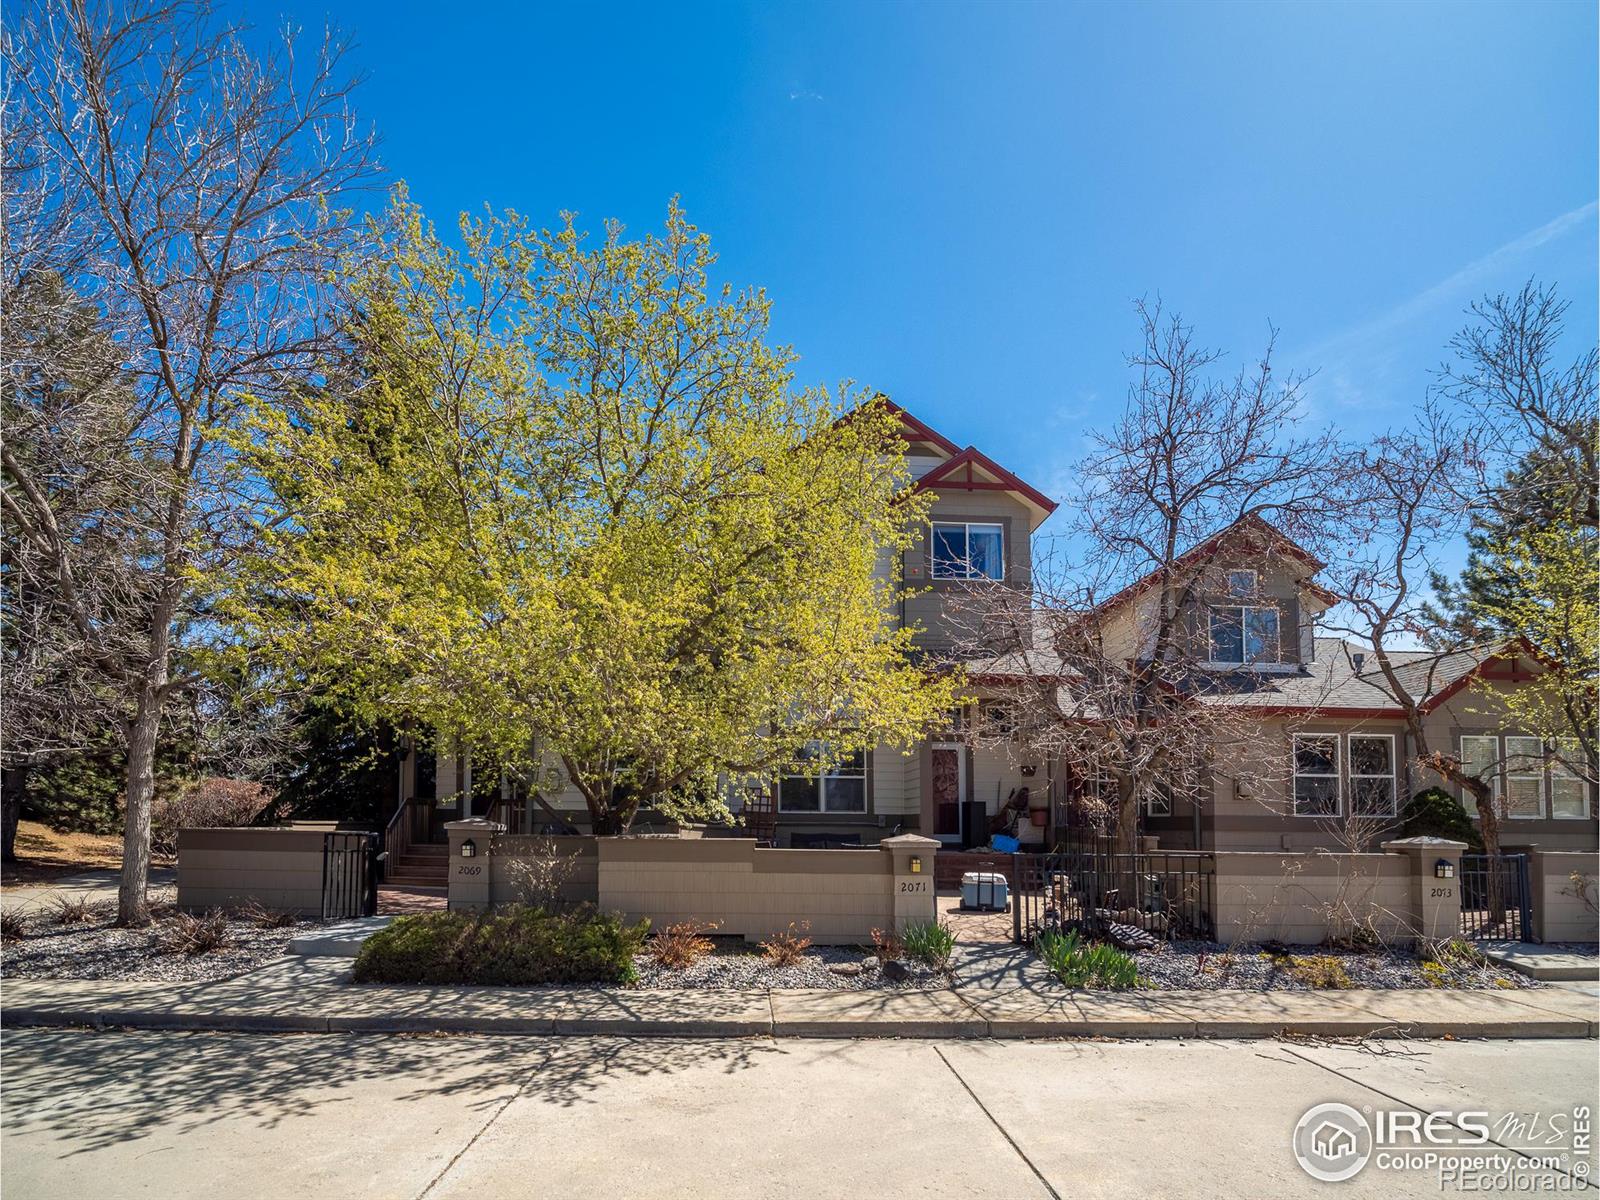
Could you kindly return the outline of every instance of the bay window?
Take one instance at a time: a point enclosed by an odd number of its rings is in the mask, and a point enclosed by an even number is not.
[[[1507,819],[1588,819],[1590,810],[1590,786],[1572,767],[1569,761],[1578,753],[1574,739],[1559,739],[1549,743],[1538,736],[1477,734],[1460,737],[1460,757],[1464,772],[1490,782],[1497,810]],[[1461,801],[1469,813],[1476,817],[1476,807],[1469,792],[1462,790]]]
[[[1003,580],[1005,576],[1004,561],[1004,527],[999,524],[956,522],[934,522],[931,528],[931,574],[934,579],[961,580]]]

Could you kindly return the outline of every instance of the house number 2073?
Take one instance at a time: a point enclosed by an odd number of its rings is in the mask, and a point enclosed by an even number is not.
[[[916,881],[901,881],[899,889],[902,893],[925,892],[929,889],[926,879]]]

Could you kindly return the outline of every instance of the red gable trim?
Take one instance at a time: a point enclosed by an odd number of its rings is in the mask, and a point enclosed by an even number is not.
[[[960,454],[960,447],[955,443],[926,424],[887,397],[880,394],[876,401],[885,405],[890,411],[899,417],[902,425],[902,435],[908,442],[927,442],[937,446],[948,454],[954,456]]]
[[[1529,657],[1549,668],[1555,667],[1556,663],[1524,637],[1518,637],[1509,641],[1487,655],[1479,662],[1451,683],[1419,704],[1418,709],[1423,714],[1430,713],[1462,691],[1478,678],[1494,679],[1487,670],[1496,663],[1519,657]],[[1514,677],[1501,682],[1524,682]]]
[[[1315,570],[1326,565],[1263,519],[1252,515],[1241,519],[1179,556],[1172,564],[1174,569],[1180,569],[1216,554],[1229,537],[1248,528],[1254,530],[1279,543],[1291,555]],[[1158,568],[1094,606],[1096,611],[1116,607],[1156,585],[1162,570]],[[1308,580],[1303,584],[1331,604],[1337,601],[1337,596]]]
[[[1059,505],[973,447],[969,446],[919,479],[914,490],[998,490],[1018,493],[1048,514],[1053,513]],[[975,465],[996,477],[1001,482],[995,483],[974,479],[971,468]],[[964,473],[964,478],[957,477],[959,473]]]

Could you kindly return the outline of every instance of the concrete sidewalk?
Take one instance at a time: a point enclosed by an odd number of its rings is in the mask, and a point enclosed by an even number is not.
[[[1600,1026],[1600,996],[1557,987],[1514,991],[1164,992],[1115,993],[1033,989],[935,989],[906,991],[525,989],[449,986],[351,986],[348,958],[290,958],[232,979],[184,985],[156,982],[18,980],[7,982],[0,996],[0,1024],[7,1026],[74,1026],[265,1031],[499,1033],[673,1036],[1020,1038],[1092,1037],[1179,1038],[1265,1038],[1284,1035],[1498,1038],[1593,1038]]]

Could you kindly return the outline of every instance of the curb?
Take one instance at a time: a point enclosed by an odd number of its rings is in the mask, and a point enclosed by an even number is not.
[[[711,1019],[697,1020],[538,1017],[317,1016],[306,1013],[163,1012],[147,1010],[25,1007],[0,1013],[0,1025],[7,1029],[80,1027],[175,1031],[286,1033],[435,1034],[714,1038],[883,1038],[1028,1040],[1078,1038],[1209,1040],[1214,1039],[1254,1040],[1288,1036],[1505,1040],[1527,1038],[1593,1039],[1596,1035],[1592,1022],[1553,1014],[1534,1020],[1437,1021],[1401,1023],[1390,1021],[1251,1021],[1247,1020],[989,1019],[979,1015],[943,1020],[917,1018],[857,1021],[828,1018],[776,1020]]]

